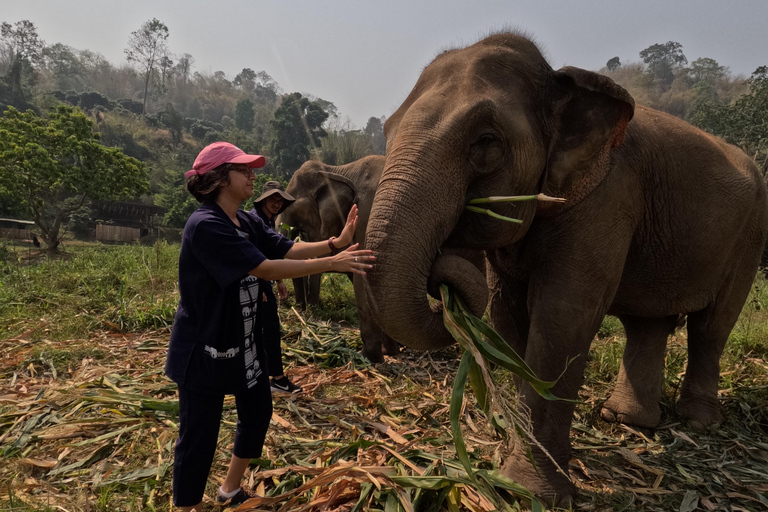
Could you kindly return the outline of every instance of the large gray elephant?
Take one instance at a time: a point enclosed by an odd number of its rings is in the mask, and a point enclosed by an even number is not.
[[[377,260],[367,279],[378,323],[396,340],[415,349],[436,349],[454,342],[425,296],[441,245],[485,250],[489,261],[490,316],[494,326],[542,379],[556,380],[570,359],[575,358],[552,391],[559,397],[576,400],[592,339],[606,314],[618,315],[626,329],[627,343],[616,388],[602,410],[605,419],[652,427],[659,422],[666,339],[682,314],[688,316],[689,360],[676,411],[697,426],[721,421],[717,398],[720,356],[754,279],[768,223],[765,188],[753,163],[742,151],[670,115],[637,105],[628,93],[605,76],[573,67],[553,70],[530,40],[512,33],[497,33],[469,47],[442,52],[425,68],[409,96],[386,123],[387,151],[385,168],[371,209],[366,241]],[[521,385],[521,402],[529,411],[534,434],[560,467],[567,472],[570,452],[569,433],[574,403],[545,401],[527,385]],[[539,448],[533,447],[534,468],[520,447],[505,460],[503,472],[550,502],[565,503],[576,489]],[[499,203],[493,211],[524,221],[519,225],[465,210],[466,203],[473,198],[541,193],[566,199],[565,204]],[[481,297],[486,287],[458,267],[455,276],[445,278],[463,297]]]
[[[297,200],[280,215],[277,221],[305,233],[309,242],[325,240],[341,232],[346,221],[347,214],[353,203],[358,204],[358,224],[353,241],[364,248],[366,228],[373,199],[385,162],[384,156],[373,155],[342,166],[333,166],[314,161],[307,161],[295,172],[285,190]],[[382,362],[384,354],[393,355],[400,351],[398,344],[384,334],[372,318],[362,287],[362,276],[354,275],[352,279],[354,287],[363,347],[362,354],[372,362]]]

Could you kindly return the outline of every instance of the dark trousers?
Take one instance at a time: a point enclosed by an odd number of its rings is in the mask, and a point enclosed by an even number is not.
[[[270,376],[277,376],[283,374],[283,370],[280,323],[278,315],[278,309],[277,300],[271,286],[264,292],[268,301],[259,303],[262,313],[262,339],[266,355],[266,361],[268,372]]]
[[[173,471],[173,502],[177,507],[192,506],[202,501],[208,476],[215,454],[223,408],[224,395],[203,393],[179,386],[179,436],[176,444]],[[272,399],[268,380],[264,374],[253,388],[235,394],[235,399],[238,419],[236,428],[233,453],[240,458],[257,458],[261,456],[266,434],[272,414]]]

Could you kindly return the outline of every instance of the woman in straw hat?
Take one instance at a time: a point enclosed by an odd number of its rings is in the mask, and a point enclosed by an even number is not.
[[[259,280],[259,285],[262,295],[261,311],[262,333],[262,342],[265,349],[267,361],[267,369],[271,378],[270,385],[272,393],[286,393],[290,394],[302,392],[301,388],[289,380],[284,374],[281,345],[281,333],[277,299],[273,290],[273,282],[269,281]],[[260,218],[271,230],[276,231],[275,221],[278,215],[291,205],[295,200],[291,195],[284,191],[282,185],[277,181],[267,181],[264,185],[261,195],[254,200],[254,208],[247,213],[252,216]],[[282,301],[288,297],[288,291],[282,280],[276,280],[277,295]]]
[[[234,394],[238,417],[233,450],[226,478],[216,494],[219,503],[238,504],[249,497],[241,486],[242,478],[251,458],[260,457],[272,412],[272,402],[268,378],[263,369],[265,358],[257,312],[260,298],[258,279],[270,280],[294,278],[327,271],[363,273],[372,267],[372,252],[357,250],[357,244],[329,257],[321,257],[351,243],[357,220],[357,209],[353,205],[341,235],[322,242],[294,243],[269,229],[263,223],[239,210],[239,205],[253,194],[253,170],[266,164],[263,156],[248,154],[227,142],[217,142],[204,148],[187,174],[186,189],[203,204],[189,217],[184,229],[179,264],[179,285],[180,299],[173,326],[165,371],[179,386],[179,437],[176,443],[173,476],[173,502],[184,511],[200,511],[208,475],[215,453],[225,394]]]

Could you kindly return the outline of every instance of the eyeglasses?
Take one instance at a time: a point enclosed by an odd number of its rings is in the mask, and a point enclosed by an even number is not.
[[[238,172],[246,176],[246,177],[250,177],[251,175],[255,175],[255,171],[251,168],[246,166],[242,166],[242,164],[230,164],[228,170]]]

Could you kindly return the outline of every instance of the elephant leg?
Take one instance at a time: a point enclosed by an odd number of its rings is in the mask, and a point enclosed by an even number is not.
[[[540,298],[542,302],[556,303],[555,307],[542,305],[544,311],[532,310],[531,323],[525,357],[527,363],[539,377],[545,380],[559,380],[552,391],[559,398],[576,399],[583,380],[586,358],[592,338],[599,328],[600,312],[588,310],[595,304],[575,301],[572,306],[564,303],[558,296],[568,296],[568,291],[558,290],[556,294],[547,293]],[[516,446],[511,457],[502,468],[502,473],[528,488],[548,504],[567,506],[576,490],[568,475],[568,466],[570,458],[570,428],[575,404],[563,401],[549,401],[543,398],[525,383],[520,389],[521,415],[529,414],[529,423],[526,427],[534,436],[539,445],[531,443],[530,447],[535,467],[530,461],[523,446]],[[566,371],[561,375],[569,360],[572,360]]]
[[[292,279],[294,291],[295,298],[297,306],[302,310],[306,310],[307,300],[307,289],[308,281],[306,277],[296,278]]]
[[[678,315],[661,318],[645,318],[628,315],[619,316],[626,331],[627,341],[615,390],[605,403],[601,413],[604,420],[651,428],[656,426],[660,420],[661,414],[659,403],[661,399],[665,352],[668,335],[674,331],[679,319]]]
[[[528,315],[527,304],[528,283],[505,276],[488,265],[486,272],[489,291],[489,303],[488,308],[491,326],[496,330],[515,352],[524,358],[525,356],[530,320]],[[519,388],[523,382],[518,377],[514,376],[515,385]]]
[[[394,356],[400,354],[401,350],[401,345],[382,331],[382,349],[384,354]]]
[[[701,428],[721,421],[722,417],[717,398],[720,366],[719,361],[730,333],[738,319],[753,282],[757,262],[752,266],[747,262],[741,261],[734,267],[736,271],[725,280],[726,284],[716,296],[714,301],[702,310],[688,315],[688,363],[676,411],[695,428]]]
[[[320,289],[322,274],[313,274],[308,276],[309,288],[306,299],[308,304],[315,305],[320,305]]]

